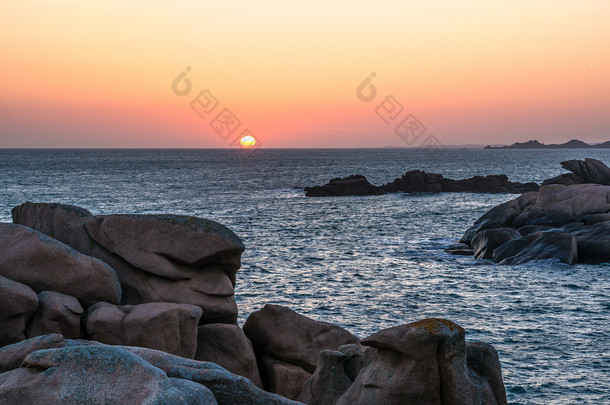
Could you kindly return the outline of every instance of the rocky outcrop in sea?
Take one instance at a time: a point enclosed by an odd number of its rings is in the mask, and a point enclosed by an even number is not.
[[[537,191],[540,186],[533,182],[525,183],[511,182],[506,175],[475,176],[470,178],[458,180],[445,178],[440,174],[429,173],[419,170],[413,170],[405,173],[402,177],[378,187],[372,184],[363,175],[354,175],[344,178],[336,178],[321,186],[305,187],[306,197],[349,196],[380,195],[399,192],[407,193],[424,192],[428,193],[451,192],[496,193],[509,193],[518,194],[530,191]]]
[[[610,184],[610,169],[601,162],[593,159],[586,159],[582,161],[570,161],[562,162],[562,166],[573,172],[546,181],[539,191],[525,193],[514,199],[493,208],[481,217],[465,232],[458,245],[450,247],[447,251],[462,254],[470,252],[478,259],[490,259],[501,264],[513,265],[537,260],[552,259],[568,264],[583,263],[597,264],[610,262]]]
[[[491,346],[478,342],[466,342],[464,329],[445,319],[430,319],[386,329],[362,340],[336,325],[307,318],[283,306],[267,305],[250,315],[242,328],[236,323],[237,311],[234,289],[244,247],[239,237],[221,224],[199,218],[171,215],[113,215],[95,216],[81,208],[62,204],[26,203],[13,209],[13,223],[0,225],[0,404],[260,404],[468,404],[472,403],[507,404],[498,356]]]

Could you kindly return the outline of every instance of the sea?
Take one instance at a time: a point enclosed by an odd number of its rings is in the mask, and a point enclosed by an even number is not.
[[[560,161],[592,157],[610,164],[610,150],[496,150],[439,148],[435,149],[246,149],[169,150],[0,150],[0,222],[11,222],[11,208],[26,201],[67,203],[83,207],[95,214],[132,213],[167,213],[193,215],[217,221],[233,230],[247,246],[235,288],[241,323],[266,303],[281,304],[312,318],[337,324],[362,338],[381,329],[430,317],[446,318],[466,328],[466,339],[491,343],[499,353],[509,404],[610,404],[610,264],[567,266],[550,260],[509,267],[443,252],[446,247],[456,242],[476,219],[494,206],[517,196],[508,194],[447,193],[389,194],[383,196],[306,198],[302,187],[323,184],[332,178],[362,173],[374,184],[384,184],[412,169],[419,169],[457,179],[490,174],[507,174],[512,181],[540,181],[564,173]]]

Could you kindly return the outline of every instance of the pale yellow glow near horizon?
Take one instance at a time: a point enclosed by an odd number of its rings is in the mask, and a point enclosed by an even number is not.
[[[366,146],[402,145],[401,140],[373,112],[381,98],[392,94],[447,144],[472,143],[498,143],[537,138],[542,141],[563,141],[575,137],[592,142],[609,140],[610,130],[606,116],[610,98],[610,36],[607,26],[610,2],[529,1],[515,4],[483,1],[459,2],[441,1],[426,5],[421,2],[387,1],[368,3],[313,1],[297,5],[278,1],[245,2],[186,2],[133,1],[129,2],[29,1],[6,1],[1,7],[0,24],[3,52],[0,67],[0,104],[9,111],[7,119],[0,120],[0,146],[47,146],[226,147],[228,142],[215,134],[188,106],[197,91],[208,89],[219,100],[219,108],[229,108],[267,147]],[[378,72],[374,82],[380,97],[369,105],[356,99],[355,88],[373,71]],[[193,67],[188,76],[194,92],[182,99],[171,92],[169,83],[188,66]],[[310,130],[302,145],[303,128],[348,128]]]

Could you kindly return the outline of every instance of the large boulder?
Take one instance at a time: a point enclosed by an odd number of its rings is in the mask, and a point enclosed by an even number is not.
[[[74,297],[51,291],[44,291],[38,294],[38,306],[37,310],[26,327],[26,337],[29,338],[37,336],[56,333],[70,339],[78,339],[82,337],[81,324],[81,316],[83,309],[78,300]]]
[[[575,222],[582,222],[592,214],[602,214],[610,212],[610,186],[606,186],[594,184],[579,184],[570,186],[556,185],[550,185],[541,187],[535,203],[528,207],[515,217],[510,225],[517,228],[527,225],[559,226]]]
[[[212,393],[204,386],[187,380],[168,377],[165,372],[151,365],[138,356],[122,348],[105,346],[78,346],[41,350],[28,354],[20,368],[0,374],[0,403],[5,404],[110,404],[178,404],[211,405],[217,403]]]
[[[514,229],[505,227],[495,228],[481,231],[474,236],[471,242],[474,252],[475,258],[480,259],[492,259],[494,254],[495,249],[507,242],[521,237],[521,234]]]
[[[544,181],[542,185],[555,184],[571,185],[575,184],[592,183],[597,184],[610,185],[610,168],[600,161],[592,158],[586,158],[583,160],[570,160],[561,162],[562,167],[573,173],[563,174],[558,176]]]
[[[344,196],[348,196],[353,195],[357,196],[376,195],[382,195],[386,193],[380,188],[372,184],[362,175],[354,175],[344,178],[335,178],[330,180],[327,184],[320,186],[305,187],[305,192],[307,197]]]
[[[428,319],[383,330],[362,340],[362,344],[371,348],[367,350],[368,359],[355,380],[344,393],[333,402],[328,403],[340,405],[357,404],[361,405],[384,404],[388,405],[409,403],[458,405],[465,404],[507,404],[506,395],[501,379],[501,371],[497,355],[491,346],[467,345],[464,339],[464,330],[458,325],[446,320],[438,319]],[[334,386],[336,391],[336,380],[328,379]],[[342,368],[337,367],[340,374]],[[343,386],[348,383],[344,379]]]
[[[302,385],[311,375],[315,371],[319,353],[323,350],[335,350],[346,344],[358,344],[359,339],[344,329],[334,324],[314,320],[301,315],[290,309],[282,306],[266,304],[261,310],[253,312],[245,322],[243,330],[252,343],[256,352],[263,382],[268,390],[279,393],[290,398],[298,398]]]
[[[25,285],[0,276],[0,347],[14,343],[25,339],[25,329],[28,321],[35,311],[37,307],[38,303],[37,295],[32,289]]]
[[[121,288],[115,271],[107,264],[102,261],[79,253],[68,246],[50,237],[25,226],[1,223],[0,228],[0,275],[25,284],[37,292],[48,291],[54,291],[73,296],[85,303],[104,301],[112,303],[119,303],[121,298]]]
[[[134,305],[152,302],[169,302],[191,304],[201,307],[203,311],[201,323],[236,323],[237,307],[234,298],[235,275],[240,266],[241,254],[245,248],[238,236],[227,228],[213,221],[188,216],[172,215],[119,215],[95,216],[81,208],[58,204],[44,204],[26,203],[12,209],[13,221],[49,234],[84,254],[98,258],[110,264],[117,271],[123,290],[122,304]]]
[[[200,308],[193,305],[169,303],[151,303],[134,306],[116,306],[106,303],[98,303],[88,308],[85,320],[87,336],[92,340],[112,345],[122,345],[146,347],[192,359],[195,355],[197,347],[197,326],[202,312]]]
[[[206,361],[215,363],[235,374],[246,377],[258,387],[263,387],[260,377],[255,354],[252,344],[238,325],[226,324],[209,324],[198,327],[197,346],[197,350],[195,356],[195,360]]]

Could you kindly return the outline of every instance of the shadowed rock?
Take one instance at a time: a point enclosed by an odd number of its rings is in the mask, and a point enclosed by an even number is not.
[[[251,314],[244,325],[244,332],[253,344],[261,372],[261,377],[267,389],[273,392],[280,390],[287,396],[291,398],[298,398],[302,384],[306,381],[315,370],[319,354],[323,350],[336,350],[341,346],[347,344],[357,344],[359,339],[347,331],[331,323],[316,321],[299,314],[288,308],[277,305],[266,304],[262,309]],[[286,381],[293,381],[288,387]]]
[[[344,394],[353,383],[360,371],[364,366],[362,349],[357,345],[352,344],[341,346],[338,351],[325,350],[321,351],[316,370],[310,379],[305,383],[299,400],[310,405],[321,405],[334,404],[340,396]]]
[[[25,284],[37,292],[48,291],[54,291],[73,296],[85,303],[104,301],[114,303],[120,302],[121,290],[117,276],[114,270],[105,263],[97,259],[83,255],[66,245],[50,237],[25,226],[10,224],[0,224],[0,275]]]
[[[195,356],[197,345],[197,327],[201,312],[200,308],[193,305],[169,303],[151,303],[134,306],[116,306],[105,303],[97,303],[88,309],[85,320],[86,330],[88,337],[93,340],[108,344],[147,347],[190,358]]]
[[[546,233],[521,249],[518,253],[513,256],[503,259],[499,264],[515,265],[537,260],[556,259],[562,262],[570,265],[576,263],[578,255],[576,238],[572,235],[567,233]]]
[[[260,388],[263,387],[260,377],[255,354],[252,344],[238,325],[224,324],[208,324],[198,327],[196,360],[212,362],[219,365],[233,373],[247,378]]]
[[[234,297],[235,275],[240,266],[240,260],[244,247],[240,239],[229,229],[215,222],[193,217],[174,215],[124,215],[94,216],[81,208],[58,204],[45,204],[25,203],[12,209],[13,221],[40,230],[77,249],[84,254],[101,259],[116,270],[123,289],[122,303],[133,305],[152,302],[168,302],[193,304],[203,308],[201,323],[236,323],[237,309]]]
[[[385,194],[385,192],[380,188],[370,183],[365,176],[359,175],[353,175],[345,178],[336,178],[332,179],[326,184],[322,186],[305,187],[305,192],[307,197],[342,196],[356,196],[379,195]]]
[[[501,228],[495,228],[481,231],[474,236],[471,242],[471,244],[474,250],[474,256],[478,259],[493,259],[494,250],[505,243],[512,240],[520,238],[522,236],[517,231],[511,228],[503,227]]]
[[[19,341],[25,339],[25,329],[28,321],[35,311],[38,304],[37,295],[32,289],[25,285],[0,276],[0,347],[14,343]]]
[[[507,175],[498,175],[476,176],[466,179],[456,180],[444,178],[441,174],[428,173],[420,170],[407,171],[401,178],[396,178],[393,182],[382,185],[380,188],[387,192],[403,192],[407,193],[416,192],[463,192],[486,193],[523,193],[531,191],[538,191],[539,185],[533,182],[527,183],[509,182]]]
[[[34,315],[28,324],[26,330],[26,337],[29,338],[37,336],[55,333],[60,334],[69,339],[78,339],[82,337],[81,324],[81,315],[83,312],[83,308],[75,297],[51,291],[45,291],[38,294],[38,308]]]
[[[304,383],[310,378],[312,374],[306,371],[300,366],[279,360],[268,355],[264,355],[258,358],[258,362],[262,379],[266,390],[294,400],[299,398]]]

